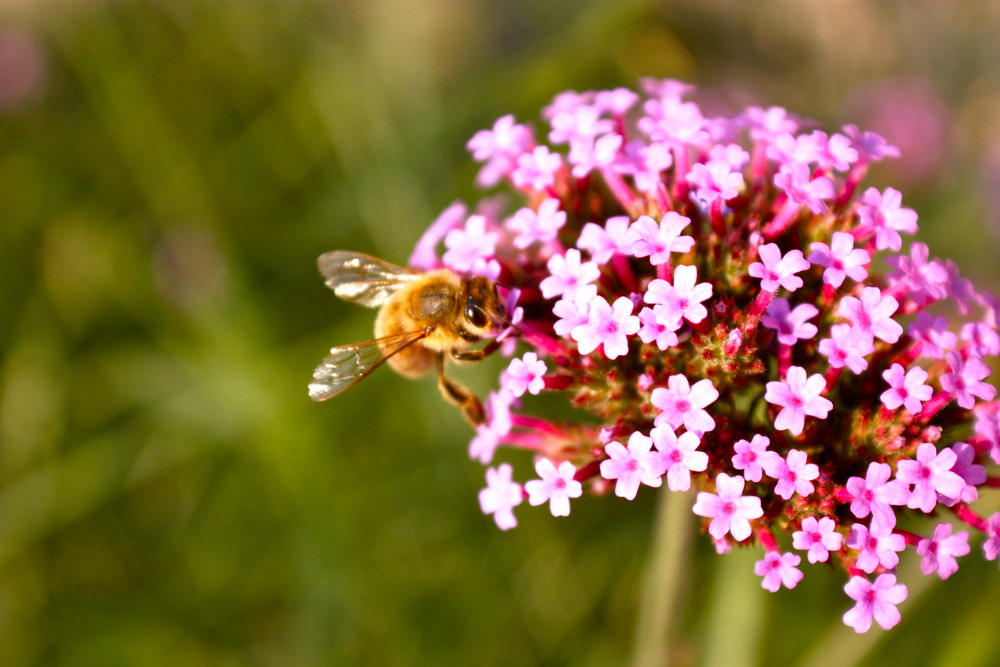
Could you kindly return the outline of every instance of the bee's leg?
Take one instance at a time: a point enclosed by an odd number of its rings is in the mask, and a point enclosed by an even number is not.
[[[480,361],[493,353],[501,347],[502,342],[494,338],[489,341],[485,346],[479,349],[460,352],[454,350],[450,353],[454,359],[458,361]]]
[[[479,426],[485,422],[485,413],[481,401],[465,387],[459,383],[445,376],[445,359],[443,351],[437,354],[437,362],[438,384],[442,394],[448,400],[461,408],[466,419],[474,426]]]

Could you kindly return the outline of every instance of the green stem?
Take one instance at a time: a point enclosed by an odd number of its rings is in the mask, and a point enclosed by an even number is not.
[[[684,593],[683,585],[693,531],[691,507],[693,503],[690,493],[676,493],[662,487],[658,504],[651,555],[647,567],[638,615],[633,661],[635,667],[661,667],[672,663],[672,657],[676,657],[676,612],[680,607],[680,600]]]

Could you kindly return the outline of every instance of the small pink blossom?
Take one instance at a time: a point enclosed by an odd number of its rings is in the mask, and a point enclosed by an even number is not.
[[[604,354],[609,360],[628,354],[628,345],[627,336],[637,333],[641,325],[638,317],[631,314],[634,307],[632,301],[626,297],[619,297],[612,306],[602,297],[598,296],[591,303],[587,314],[588,318],[587,322],[573,329],[571,333],[572,338],[577,341],[580,354],[589,354],[602,345]]]
[[[515,396],[520,397],[526,392],[536,395],[545,387],[544,375],[547,369],[545,363],[539,359],[536,352],[526,352],[522,358],[516,358],[512,360],[507,369],[507,385]]]
[[[896,583],[896,576],[892,574],[882,574],[873,583],[862,577],[856,576],[851,578],[844,589],[848,596],[858,603],[843,615],[843,622],[858,633],[868,632],[874,622],[887,631],[899,623],[901,616],[896,607],[906,599],[908,592],[905,585]]]
[[[810,516],[802,520],[800,530],[793,533],[793,548],[808,551],[807,557],[810,563],[827,562],[830,551],[839,551],[842,545],[843,537],[836,529],[836,523],[831,517],[823,517],[817,520],[816,517]]]
[[[823,278],[824,282],[834,287],[840,287],[847,276],[856,282],[860,282],[866,279],[868,275],[867,266],[871,260],[869,253],[862,249],[854,249],[854,236],[845,232],[833,232],[830,246],[821,242],[813,242],[810,246],[811,252],[808,258],[808,262],[825,267]]]
[[[932,316],[925,311],[921,311],[917,316],[916,320],[910,323],[908,329],[908,335],[920,344],[920,356],[927,359],[943,359],[946,351],[955,349],[957,342],[957,336],[948,330],[948,320],[941,316]]]
[[[679,340],[676,331],[680,326],[682,320],[671,318],[668,310],[663,305],[652,308],[645,307],[640,311],[639,316],[641,327],[638,332],[640,339],[647,344],[655,343],[660,350],[665,350],[678,344]]]
[[[893,320],[891,316],[897,310],[899,305],[896,299],[889,295],[882,296],[880,288],[869,286],[863,288],[860,299],[852,296],[847,296],[841,299],[837,313],[851,321],[853,334],[867,338],[876,337],[888,343],[896,343],[903,332],[902,326]]]
[[[776,480],[775,493],[780,497],[787,500],[797,493],[801,496],[808,496],[815,490],[811,480],[819,478],[819,470],[817,464],[807,463],[807,453],[794,449],[790,449],[785,459],[779,456],[766,458],[763,464],[764,470],[768,476]]]
[[[636,431],[630,435],[627,449],[618,442],[610,442],[605,447],[605,452],[610,458],[600,463],[601,477],[610,480],[617,480],[615,490],[617,496],[630,500],[635,499],[640,483],[654,488],[661,486],[663,473],[659,470],[658,455],[651,452],[652,439]]]
[[[918,447],[915,460],[905,459],[899,461],[897,465],[897,479],[904,483],[913,485],[907,504],[908,507],[927,513],[932,511],[938,500],[938,494],[951,498],[957,497],[962,491],[965,485],[964,479],[951,470],[958,457],[954,451],[946,448],[939,453],[933,443],[923,443]]]
[[[844,323],[831,326],[830,333],[830,338],[820,339],[818,347],[819,352],[826,357],[832,368],[841,368],[846,366],[857,375],[863,372],[868,368],[868,361],[864,358],[874,350],[874,339],[866,336],[859,336],[853,335],[851,325]]]
[[[905,549],[905,540],[902,535],[893,533],[889,530],[870,529],[862,524],[852,524],[852,531],[846,542],[846,546],[859,551],[856,563],[857,567],[867,573],[873,573],[879,566],[889,569],[895,568],[899,561],[898,553]]]
[[[536,210],[528,207],[521,208],[513,214],[506,224],[508,228],[515,233],[513,241],[514,246],[520,249],[525,249],[535,242],[550,243],[556,239],[559,230],[566,222],[566,212],[559,209],[560,203],[558,199],[548,198],[541,203]]]
[[[858,212],[861,227],[876,232],[876,245],[879,250],[890,249],[896,251],[900,249],[902,242],[899,232],[914,234],[917,230],[917,215],[912,209],[900,207],[902,197],[900,191],[888,187],[883,194],[875,188],[868,188],[863,195]]]
[[[892,506],[906,505],[909,496],[909,491],[905,483],[897,480],[889,481],[892,471],[888,463],[870,462],[865,479],[854,477],[849,478],[845,488],[852,498],[850,508],[855,517],[862,518],[873,515],[872,524],[873,528],[891,529],[897,524]]]
[[[986,526],[984,531],[987,539],[983,543],[982,548],[985,559],[991,561],[996,560],[1000,554],[1000,511],[991,516],[986,522]]]
[[[940,523],[935,528],[933,537],[920,540],[916,548],[917,553],[922,556],[921,567],[922,572],[928,576],[936,572],[943,579],[947,579],[959,569],[956,558],[966,555],[970,552],[969,539],[969,532],[963,531],[952,535],[953,525],[946,523]]]
[[[600,274],[600,270],[596,263],[588,261],[584,262],[578,249],[572,248],[567,250],[565,255],[555,254],[548,260],[547,265],[550,274],[540,282],[540,286],[543,297],[547,299],[562,295],[572,294],[576,290],[597,280]]]
[[[616,252],[624,254],[624,249],[629,247],[628,230],[631,220],[626,216],[615,216],[608,219],[604,226],[591,222],[585,224],[576,243],[577,247],[590,253],[592,261],[599,265],[606,264]]]
[[[649,257],[650,264],[657,265],[669,262],[671,252],[686,253],[694,246],[694,239],[688,235],[681,236],[680,232],[690,224],[690,219],[670,210],[661,219],[658,225],[652,217],[642,215],[629,228],[627,238],[630,242],[631,254],[636,257]]]
[[[836,192],[832,180],[826,176],[813,176],[808,166],[802,162],[792,161],[783,164],[774,178],[774,184],[787,195],[790,202],[808,207],[813,214],[821,214],[827,212],[828,207],[824,200],[832,200]]]
[[[791,292],[803,286],[803,281],[796,274],[809,268],[809,264],[800,250],[792,250],[783,256],[778,246],[772,242],[758,247],[758,254],[761,261],[753,263],[748,267],[749,276],[761,279],[761,288],[774,294],[780,286]]]
[[[444,241],[447,249],[442,258],[445,265],[458,272],[479,274],[494,278],[499,275],[499,264],[493,258],[500,233],[493,231],[487,231],[487,219],[481,215],[470,215],[463,229],[450,229],[445,236]]]
[[[737,541],[743,541],[751,535],[750,521],[764,515],[759,497],[752,495],[743,498],[744,478],[740,476],[731,477],[722,472],[716,476],[716,493],[699,492],[693,510],[696,515],[712,519],[708,529],[711,536],[720,541],[728,533]]]
[[[675,429],[683,425],[690,431],[702,433],[713,430],[715,426],[715,421],[704,408],[714,402],[720,395],[710,380],[706,378],[697,382],[692,386],[686,376],[679,374],[668,377],[668,388],[659,387],[653,390],[651,397],[651,403],[662,411],[655,419],[656,426],[666,424]]]
[[[786,345],[793,345],[800,339],[805,340],[813,338],[817,333],[817,327],[807,321],[819,314],[819,310],[811,304],[805,303],[791,309],[788,300],[778,297],[772,301],[767,311],[761,318],[762,325],[776,331],[779,343]]]
[[[658,452],[656,456],[657,471],[667,475],[667,486],[672,491],[688,491],[691,481],[690,473],[705,471],[709,460],[707,453],[696,451],[701,441],[696,434],[689,430],[678,437],[670,426],[656,426],[651,431],[650,436]]]
[[[792,589],[801,581],[804,575],[796,566],[802,561],[800,557],[790,552],[782,554],[776,551],[767,551],[764,559],[755,563],[755,573],[763,578],[762,587],[771,592],[775,592],[783,585],[787,588]]]
[[[957,402],[962,408],[973,409],[977,397],[985,401],[993,400],[997,394],[996,388],[983,381],[991,372],[990,368],[981,360],[975,357],[963,358],[959,352],[950,352],[945,355],[951,370],[940,378],[941,385],[944,390],[954,394]]]
[[[517,187],[528,188],[538,191],[543,191],[554,186],[556,174],[563,164],[563,159],[560,154],[551,152],[547,146],[537,146],[531,151],[517,156],[516,167],[511,174],[511,179]]]
[[[887,409],[894,410],[903,405],[910,414],[916,415],[920,413],[923,402],[930,400],[933,394],[933,389],[924,383],[929,375],[922,367],[915,366],[904,372],[903,368],[900,364],[896,363],[883,373],[883,378],[889,383],[890,388],[881,394],[881,400]]]
[[[572,331],[588,322],[588,313],[590,305],[597,296],[597,287],[593,283],[581,286],[573,292],[566,294],[552,306],[552,312],[558,318],[553,326],[555,333],[560,336],[570,336]]]
[[[987,481],[986,467],[975,462],[977,454],[975,447],[967,443],[957,442],[949,448],[955,452],[957,459],[951,470],[962,478],[965,485],[959,495],[954,497],[939,496],[939,501],[950,507],[959,502],[971,503],[978,499],[978,487]]]
[[[764,470],[763,465],[770,455],[781,458],[776,452],[767,451],[770,441],[768,437],[756,433],[750,442],[742,439],[733,444],[735,453],[732,459],[734,468],[742,471],[746,480],[752,482],[759,482],[762,478]]]
[[[776,417],[774,425],[777,430],[787,430],[794,435],[800,435],[804,428],[804,420],[807,415],[822,419],[826,418],[833,405],[829,400],[821,396],[826,387],[826,382],[822,375],[816,374],[808,377],[804,367],[792,366],[788,370],[785,381],[769,381],[766,386],[765,401],[783,408]]]
[[[556,517],[570,515],[570,499],[582,496],[582,484],[574,478],[576,470],[572,463],[567,461],[562,462],[557,468],[553,462],[546,458],[541,458],[536,462],[535,469],[540,479],[525,482],[524,489],[529,495],[528,501],[533,507],[549,502],[552,515]]]
[[[497,525],[502,530],[506,530],[516,527],[517,521],[512,509],[523,501],[522,486],[512,480],[513,469],[510,464],[505,463],[496,468],[487,468],[486,473],[487,487],[480,491],[478,497],[481,509],[484,514],[492,514]]]
[[[671,319],[676,318],[678,321],[682,318],[692,323],[699,323],[707,317],[708,311],[702,303],[711,297],[713,289],[710,283],[697,283],[697,267],[687,265],[681,265],[674,268],[673,285],[662,279],[654,279],[650,283],[644,296],[645,303],[662,305],[665,316]]]
[[[697,188],[693,196],[706,204],[710,204],[718,198],[727,201],[736,197],[745,184],[742,173],[734,170],[729,161],[717,160],[711,160],[706,163],[693,165],[691,171],[686,175],[686,180]]]
[[[517,124],[513,115],[506,115],[497,120],[491,130],[480,130],[467,142],[467,148],[477,162],[485,162],[475,181],[482,187],[492,187],[514,170],[519,156],[531,149],[534,143],[534,134],[528,126]]]

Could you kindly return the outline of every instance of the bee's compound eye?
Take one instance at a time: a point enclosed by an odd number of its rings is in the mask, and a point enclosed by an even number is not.
[[[468,303],[464,310],[464,316],[469,323],[478,328],[486,328],[489,323],[489,319],[480,307],[472,303]]]

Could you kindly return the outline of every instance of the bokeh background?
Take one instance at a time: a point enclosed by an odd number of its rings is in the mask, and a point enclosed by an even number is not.
[[[674,76],[698,84],[704,107],[728,112],[748,104],[784,105],[833,132],[847,122],[882,132],[903,149],[905,158],[880,166],[867,183],[899,188],[921,217],[920,238],[982,286],[1000,287],[1000,3],[984,1],[548,0],[538,2],[438,0],[1,1],[0,16],[0,664],[133,665],[487,664],[610,665],[630,662],[657,498],[649,488],[632,504],[612,497],[579,500],[566,520],[523,506],[518,529],[502,534],[477,508],[484,470],[465,456],[470,430],[433,386],[382,372],[328,404],[312,404],[304,391],[312,369],[331,345],[370,337],[373,313],[335,300],[316,275],[315,256],[334,248],[354,249],[403,263],[425,226],[451,201],[478,199],[465,141],[506,112],[537,123],[539,110],[560,90],[634,86],[639,76]],[[766,594],[752,571],[756,550],[715,557],[706,538],[698,538],[683,575],[682,635],[673,657],[680,664],[800,664],[989,665],[1000,650],[1000,573],[975,550],[944,585],[917,575],[912,551],[902,570],[912,593],[897,629],[858,636],[842,625],[844,574],[813,565],[796,590]],[[499,360],[459,371],[480,392],[490,387]]]

